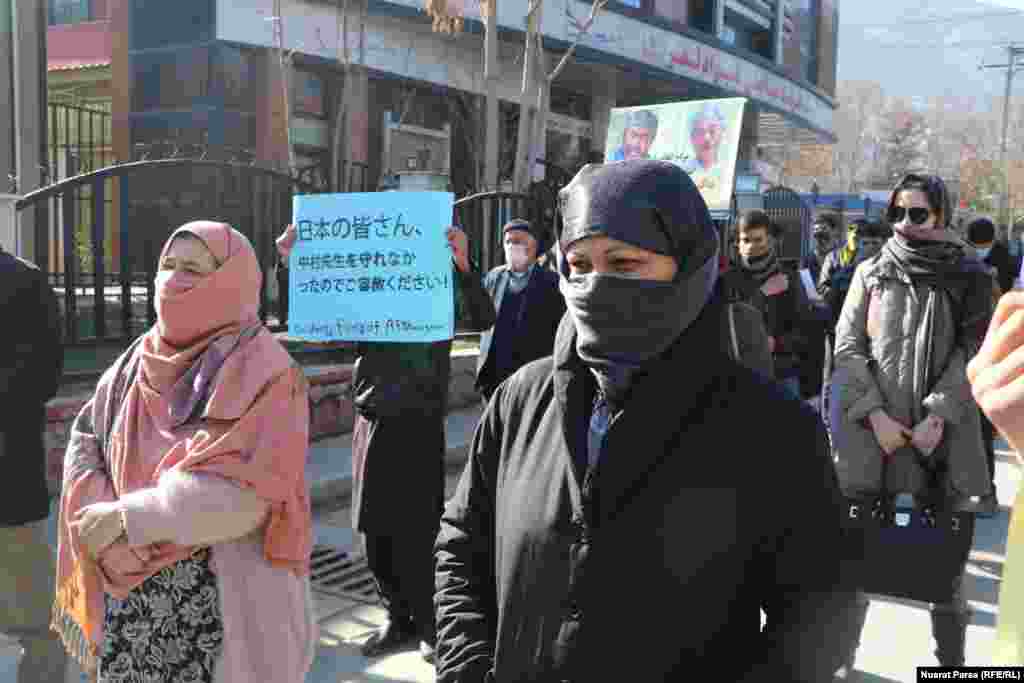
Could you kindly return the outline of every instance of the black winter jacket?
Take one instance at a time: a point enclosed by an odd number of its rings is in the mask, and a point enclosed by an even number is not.
[[[587,473],[575,470],[585,440],[595,386],[591,374],[575,353],[575,331],[570,315],[563,319],[552,358],[536,361],[518,372],[496,391],[474,436],[466,468],[444,515],[436,548],[437,674],[438,683],[594,681],[684,681],[706,668],[715,680],[819,683],[831,679],[849,649],[849,607],[853,599],[841,537],[841,501],[823,427],[816,414],[768,380],[728,359],[721,333],[721,302],[714,302],[633,388],[623,411],[612,420],[602,458]],[[768,615],[766,629],[760,631],[760,609]]]
[[[47,489],[43,434],[46,402],[56,394],[62,370],[63,360],[60,319],[56,298],[46,281],[46,276],[35,265],[0,250],[0,318],[8,323],[0,337],[0,434],[0,466],[4,472],[0,479],[0,526],[14,526],[44,519],[49,513],[49,494]]]
[[[775,376],[780,379],[799,376],[804,362],[812,351],[809,347],[809,341],[806,326],[814,317],[798,272],[791,268],[781,267],[779,272],[788,276],[789,286],[785,292],[772,296],[765,296],[760,290],[763,283],[741,267],[733,267],[723,275],[723,288],[729,300],[746,302],[762,313],[768,335],[775,338],[776,346],[773,355]]]
[[[559,274],[538,266],[532,274],[523,294],[525,298],[515,326],[515,338],[496,342],[512,345],[512,354],[516,369],[532,361],[551,355],[556,331],[566,309],[565,301],[559,289]],[[477,389],[487,397],[508,375],[500,374],[495,366],[494,342],[493,335],[495,330],[491,329],[481,335],[480,350],[478,365]],[[483,284],[494,304],[497,316],[501,314],[502,283],[508,279],[506,266],[499,266],[487,274]]]

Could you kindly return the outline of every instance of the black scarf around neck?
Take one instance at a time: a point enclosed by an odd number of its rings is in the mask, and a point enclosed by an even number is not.
[[[739,256],[739,265],[756,280],[763,283],[779,271],[779,265],[777,248],[773,245],[767,253],[759,257],[749,260]]]
[[[936,239],[921,240],[896,232],[882,250],[916,287],[929,287],[946,293],[951,299],[961,328],[985,317],[991,312],[991,277],[980,262],[967,256],[958,237],[950,231],[943,230],[936,233]]]

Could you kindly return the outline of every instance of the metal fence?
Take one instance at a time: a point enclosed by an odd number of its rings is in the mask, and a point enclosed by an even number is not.
[[[201,217],[228,222],[251,239],[265,274],[272,270],[276,256],[273,241],[290,219],[292,194],[322,191],[276,171],[233,162],[198,159],[165,159],[112,166],[65,179],[24,196],[15,206],[19,212],[49,213],[54,230],[49,236],[50,246],[42,245],[43,254],[51,253],[50,280],[59,297],[68,345],[93,345],[115,342],[124,344],[150,327],[156,319],[153,303],[158,252],[176,226]],[[272,327],[278,322],[271,304],[275,298],[273,278],[265,277],[261,293],[261,317]]]
[[[106,167],[116,163],[113,150],[111,114],[107,110],[74,106],[57,103],[49,103],[47,108],[48,116],[48,154],[45,184],[51,184],[72,176]]]
[[[799,261],[811,250],[810,233],[812,218],[812,211],[797,193],[787,187],[775,186],[765,191],[764,196],[765,211],[771,219],[782,231],[779,254],[780,258],[789,261]]]

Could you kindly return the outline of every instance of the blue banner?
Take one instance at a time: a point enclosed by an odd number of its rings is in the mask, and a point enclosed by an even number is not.
[[[452,222],[453,194],[444,192],[375,192],[294,196],[293,219],[299,238],[290,256],[289,294],[290,298],[289,334],[310,341],[401,342],[429,342],[451,339],[454,335],[453,263],[445,232]]]

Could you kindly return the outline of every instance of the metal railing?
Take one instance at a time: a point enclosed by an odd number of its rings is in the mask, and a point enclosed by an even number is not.
[[[276,258],[274,238],[290,220],[292,194],[321,191],[278,171],[232,162],[203,159],[167,159],[116,165],[71,177],[25,195],[16,205],[16,210],[51,217],[40,234],[45,238],[36,244],[36,260],[48,270],[51,283],[59,295],[67,345],[97,345],[114,342],[125,344],[155,322],[154,281],[159,250],[175,227],[191,220],[206,218],[230,223],[251,240],[265,273],[271,272]],[[267,324],[276,325],[270,279],[264,276],[261,294],[261,317]]]

